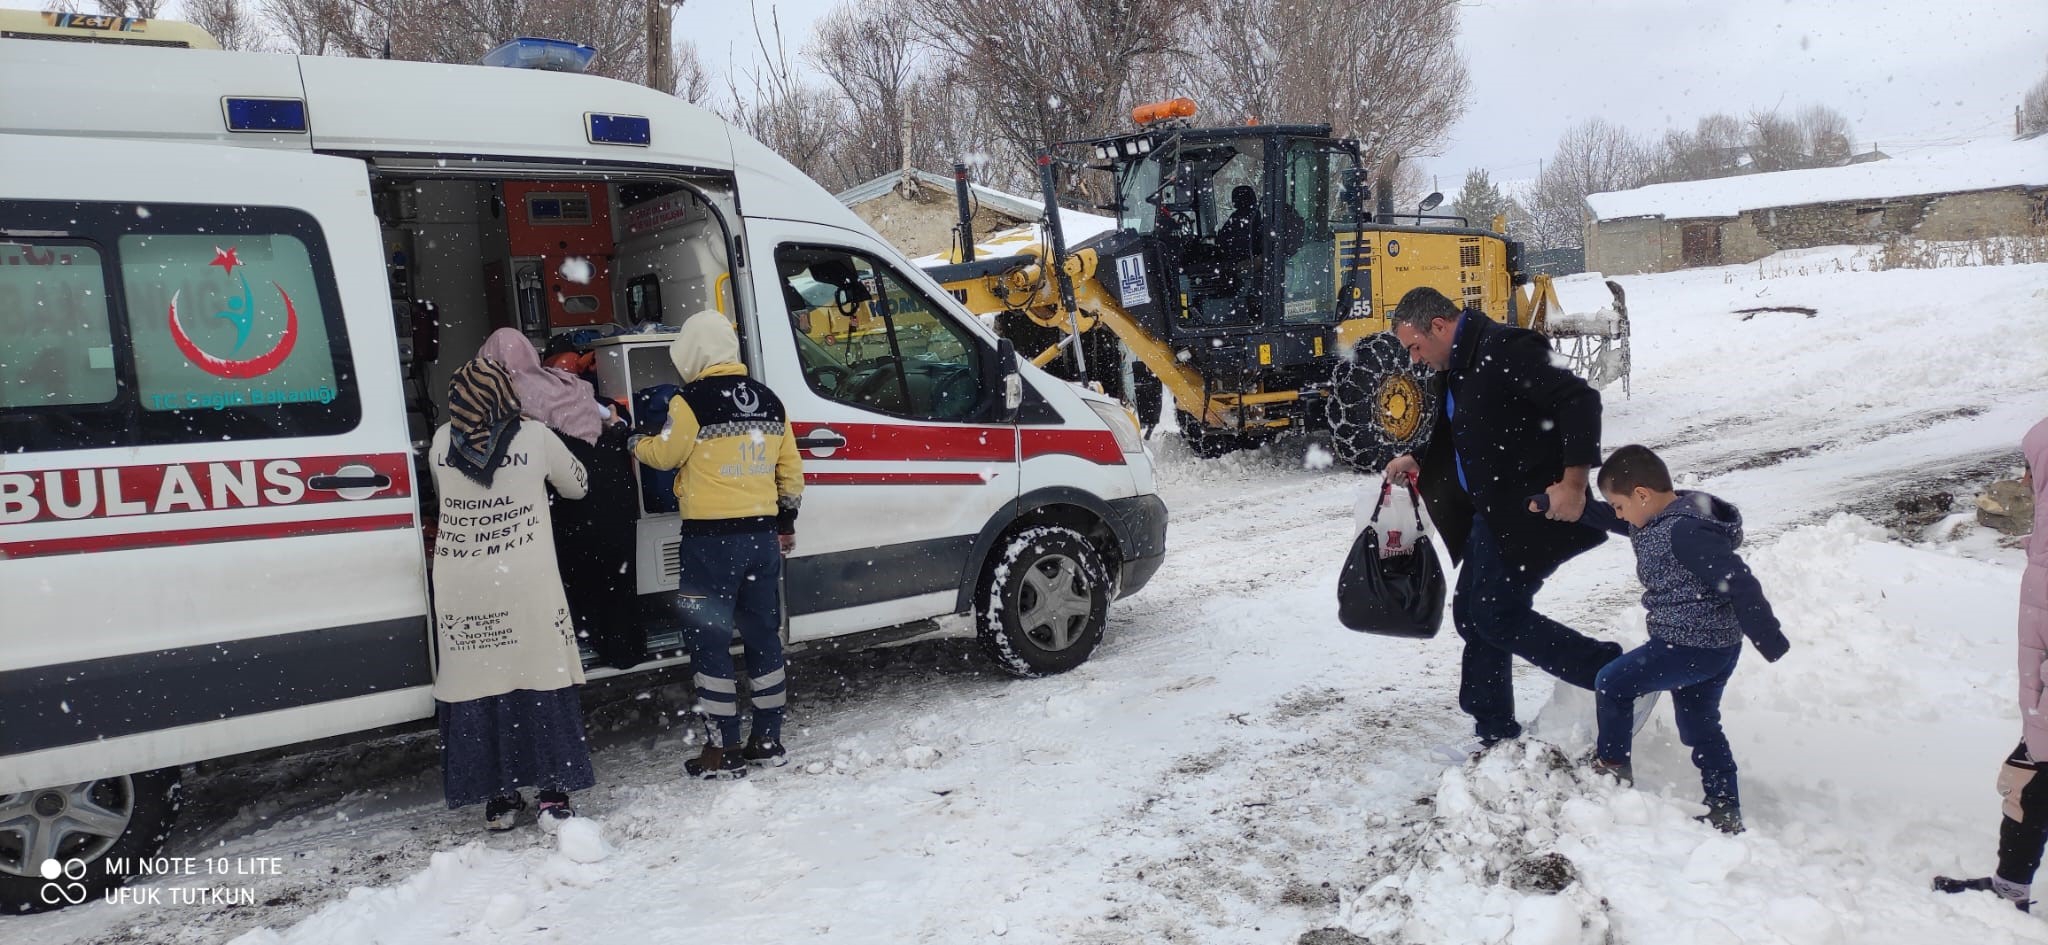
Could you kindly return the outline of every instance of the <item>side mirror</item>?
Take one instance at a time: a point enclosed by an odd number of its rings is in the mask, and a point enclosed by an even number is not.
[[[1419,212],[1426,213],[1436,208],[1441,205],[1444,199],[1444,195],[1440,192],[1433,192],[1423,199],[1419,206]]]
[[[1013,342],[1006,338],[999,340],[996,353],[997,381],[1002,397],[1002,417],[1006,423],[1014,419],[1023,402],[1023,383]]]

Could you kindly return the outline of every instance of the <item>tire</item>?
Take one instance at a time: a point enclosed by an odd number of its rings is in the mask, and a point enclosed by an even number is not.
[[[1005,538],[986,564],[977,595],[976,624],[983,648],[1001,669],[1015,676],[1029,678],[1066,672],[1084,663],[1101,640],[1114,587],[1100,552],[1079,532],[1064,526],[1034,526]]]
[[[1214,459],[1245,448],[1244,440],[1236,434],[1208,427],[1192,415],[1184,411],[1177,411],[1176,415],[1180,426],[1182,439],[1191,453],[1202,459]]]
[[[1361,472],[1378,473],[1398,454],[1420,454],[1427,446],[1439,405],[1425,388],[1430,371],[1414,364],[1392,333],[1382,332],[1359,342],[1351,359],[1339,359],[1333,371],[1330,396],[1326,409],[1334,455]]]
[[[155,856],[162,848],[183,802],[179,768],[166,769],[0,796],[0,913],[13,914],[47,911],[98,899],[106,891],[126,884],[133,876],[140,860]],[[42,829],[58,826],[55,852],[27,850],[24,829],[32,825]],[[98,829],[81,829],[81,823],[66,816],[78,812],[91,814]],[[41,863],[46,858],[58,861],[57,879],[46,879]],[[110,873],[108,859],[124,860],[126,869]],[[111,838],[98,830],[118,830]]]

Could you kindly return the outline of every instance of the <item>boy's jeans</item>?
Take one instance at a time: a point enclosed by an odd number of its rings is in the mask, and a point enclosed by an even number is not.
[[[1720,699],[1741,653],[1741,644],[1720,648],[1683,646],[1654,639],[1623,655],[1598,672],[1595,685],[1598,728],[1598,759],[1626,763],[1631,757],[1634,701],[1652,691],[1670,691],[1681,742],[1692,749],[1692,760],[1699,769],[1706,798],[1738,802],[1736,764],[1721,726]]]
[[[786,700],[779,589],[782,560],[776,534],[764,531],[758,533],[682,536],[678,546],[680,570],[677,610],[690,647],[698,698],[698,711],[706,716],[712,747],[738,748],[740,732],[734,667],[730,647],[736,634],[743,644],[753,711],[753,738],[763,742],[779,742]]]

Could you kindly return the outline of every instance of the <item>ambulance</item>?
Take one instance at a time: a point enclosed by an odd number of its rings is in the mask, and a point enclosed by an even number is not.
[[[180,766],[256,751],[397,730],[431,720],[434,642],[428,564],[436,510],[422,450],[444,413],[448,377],[497,327],[589,358],[602,396],[619,399],[676,378],[667,353],[673,325],[708,308],[735,321],[749,370],[786,401],[808,481],[784,593],[790,646],[862,646],[960,628],[1015,675],[1055,674],[1082,663],[1102,638],[1111,601],[1141,589],[1163,561],[1167,517],[1135,419],[1122,405],[1033,368],[814,181],[715,114],[650,89],[573,72],[213,51],[199,43],[51,42],[2,28],[0,69],[0,269],[0,912],[44,910],[91,898],[160,847],[180,800]],[[659,488],[640,486],[632,565],[647,658],[632,674],[672,668],[685,659],[664,602],[677,583],[676,520]],[[820,343],[788,302],[797,284],[864,327],[860,345]],[[571,65],[589,50],[523,39],[493,52],[505,64]]]

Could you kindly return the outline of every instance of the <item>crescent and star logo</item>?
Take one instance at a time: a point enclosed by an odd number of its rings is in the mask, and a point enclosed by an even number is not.
[[[280,367],[290,356],[298,337],[298,321],[293,301],[278,283],[272,282],[285,308],[286,323],[275,345],[267,352],[245,359],[223,358],[204,352],[187,333],[180,322],[178,310],[178,293],[174,293],[169,308],[168,322],[173,340],[183,355],[193,364],[209,374],[226,379],[248,379],[268,374]],[[216,256],[209,266],[220,266],[225,274],[239,279],[240,295],[229,299],[225,308],[213,316],[225,320],[236,329],[236,342],[233,352],[238,354],[249,340],[256,314],[253,292],[245,275],[235,275],[234,268],[241,264],[234,247],[223,249],[216,246]]]
[[[734,405],[744,414],[756,414],[761,408],[761,402],[758,394],[749,388],[745,387],[738,387],[733,394]]]

